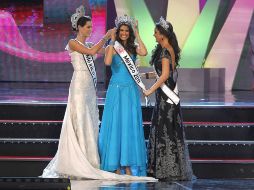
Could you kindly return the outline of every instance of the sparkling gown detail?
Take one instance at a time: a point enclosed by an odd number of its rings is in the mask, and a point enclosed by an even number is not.
[[[156,101],[152,117],[152,124],[150,134],[148,150],[148,173],[149,173],[156,178],[160,179],[164,179],[168,181],[181,180],[189,180],[194,179],[191,166],[187,144],[185,142],[185,138],[184,129],[182,123],[182,118],[181,113],[180,102],[178,105],[172,104],[166,102],[168,98],[160,88],[157,88],[155,95]],[[162,58],[169,59],[170,65],[170,76],[166,82],[164,83],[172,90],[176,87],[177,73],[176,68],[173,72],[173,69],[171,57],[167,49],[162,49],[157,58],[155,59],[153,64],[159,76],[161,75],[162,71]]]

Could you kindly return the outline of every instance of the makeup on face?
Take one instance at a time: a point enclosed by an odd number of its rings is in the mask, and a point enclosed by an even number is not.
[[[92,30],[92,23],[93,22],[90,21],[86,22],[86,23],[82,28],[81,26],[81,31],[83,35],[87,37],[91,36]]]
[[[119,30],[119,38],[123,41],[127,40],[129,37],[129,27],[125,25],[122,25]]]
[[[154,31],[154,36],[156,40],[156,42],[159,42],[160,34],[157,28],[155,28]]]

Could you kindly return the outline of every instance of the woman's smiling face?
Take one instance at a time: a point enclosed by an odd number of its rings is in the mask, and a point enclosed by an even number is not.
[[[129,37],[130,33],[129,31],[129,27],[126,25],[122,25],[121,27],[120,25],[119,34],[119,38],[123,41],[127,41]]]

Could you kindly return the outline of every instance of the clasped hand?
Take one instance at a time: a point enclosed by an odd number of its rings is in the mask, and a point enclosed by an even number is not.
[[[148,90],[144,90],[142,91],[145,97],[146,95],[146,97],[152,94],[151,90],[149,88]]]

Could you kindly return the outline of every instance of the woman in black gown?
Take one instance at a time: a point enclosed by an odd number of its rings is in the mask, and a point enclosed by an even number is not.
[[[176,104],[170,101],[168,97],[160,87],[163,83],[173,91],[176,87],[177,73],[176,67],[178,66],[178,62],[180,58],[180,51],[177,40],[172,25],[161,17],[155,28],[154,36],[158,44],[153,52],[151,63],[154,67],[156,72],[150,73],[146,73],[146,78],[155,77],[157,76],[157,81],[152,87],[143,93],[147,96],[155,92],[156,96],[156,101],[152,118],[152,123],[149,140],[148,153],[148,173],[149,173],[156,178],[167,181],[182,180],[189,180],[193,179],[193,175],[187,146],[185,142],[184,127],[183,129],[181,113],[180,102]]]

